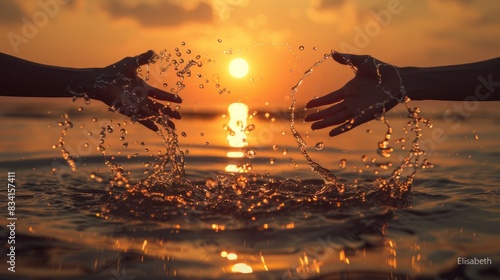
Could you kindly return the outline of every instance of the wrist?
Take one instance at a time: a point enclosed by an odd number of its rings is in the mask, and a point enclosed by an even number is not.
[[[429,95],[431,95],[431,89],[432,85],[429,79],[429,73],[427,73],[425,68],[415,67],[401,67],[400,72],[402,83],[406,91],[407,97],[413,100],[424,100],[429,99]]]
[[[91,90],[95,87],[96,81],[102,71],[101,69],[97,68],[83,68],[81,69],[71,69],[67,72],[70,74],[67,85],[67,90],[69,95],[75,98],[82,97],[85,99],[97,99],[97,97],[94,90]]]

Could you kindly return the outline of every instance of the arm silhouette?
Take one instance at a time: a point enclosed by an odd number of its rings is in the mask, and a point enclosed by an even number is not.
[[[162,122],[164,118],[156,118],[156,116],[165,115],[173,118],[180,119],[180,113],[152,99],[181,103],[181,98],[171,93],[165,92],[150,86],[135,73],[137,68],[152,61],[156,55],[152,50],[134,57],[127,57],[111,65],[101,68],[85,68],[81,69],[61,67],[40,64],[14,57],[0,52],[0,63],[5,71],[0,77],[0,95],[5,96],[30,97],[72,97],[76,95],[86,98],[100,100],[117,111],[138,121],[145,126],[157,132],[158,128],[155,122]],[[174,124],[168,119],[168,125],[173,128]]]
[[[330,106],[310,115],[306,116],[305,121],[313,121],[312,129],[320,129],[335,126],[328,135],[335,136],[344,133],[364,123],[374,119],[393,108],[407,97],[413,100],[439,100],[464,101],[468,100],[491,101],[500,101],[500,58],[460,65],[429,67],[399,67],[386,63],[367,55],[354,55],[335,52],[332,56],[335,61],[342,64],[351,66],[355,72],[355,77],[340,89],[308,102],[306,108],[312,108],[330,105]]]

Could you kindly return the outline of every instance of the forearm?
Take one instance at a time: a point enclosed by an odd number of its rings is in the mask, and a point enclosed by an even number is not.
[[[0,82],[2,85],[0,88],[0,95],[5,96],[36,97],[73,97],[68,88],[72,88],[76,89],[85,82],[95,78],[92,74],[92,69],[79,69],[51,66],[36,63],[21,59],[1,53],[0,54],[0,64],[6,71],[0,75]]]
[[[496,58],[488,60],[474,63],[459,65],[421,68],[417,67],[403,67],[401,71],[403,82],[409,98],[413,100],[451,100],[462,101],[474,98],[481,101],[496,101],[500,100],[500,58]]]

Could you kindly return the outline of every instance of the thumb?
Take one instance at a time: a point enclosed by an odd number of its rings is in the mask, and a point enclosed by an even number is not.
[[[142,54],[140,54],[135,57],[136,60],[139,65],[143,65],[153,61],[156,57],[158,55],[152,50],[150,50]]]
[[[346,65],[352,64],[352,65],[357,67],[362,65],[365,64],[370,57],[369,55],[358,55],[335,52],[334,52],[332,56],[334,60],[341,64]]]

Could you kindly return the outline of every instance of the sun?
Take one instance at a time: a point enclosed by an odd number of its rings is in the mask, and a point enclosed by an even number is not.
[[[248,64],[244,59],[240,58],[235,58],[237,59],[232,60],[230,64],[229,65],[229,71],[232,76],[236,78],[241,78],[247,75],[249,68]]]

